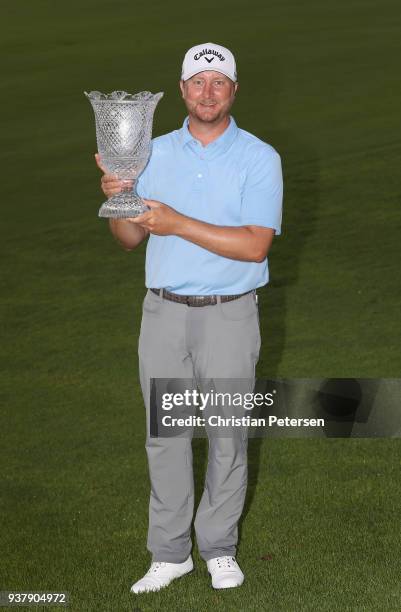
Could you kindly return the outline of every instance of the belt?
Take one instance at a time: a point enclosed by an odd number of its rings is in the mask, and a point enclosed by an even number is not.
[[[219,296],[215,295],[191,295],[189,296],[172,293],[164,289],[152,288],[149,290],[167,300],[187,305],[193,307],[198,307],[217,304]],[[221,302],[229,302],[240,298],[243,296],[253,292],[253,290],[241,294],[231,295],[224,295],[220,296]]]

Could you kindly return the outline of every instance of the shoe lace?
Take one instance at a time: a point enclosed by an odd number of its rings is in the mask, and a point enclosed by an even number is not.
[[[166,563],[164,562],[153,562],[151,565],[149,572],[156,572],[160,569],[166,566]]]
[[[216,561],[219,568],[224,568],[231,569],[236,567],[236,561],[234,557],[226,556],[222,556],[224,557],[218,557]]]

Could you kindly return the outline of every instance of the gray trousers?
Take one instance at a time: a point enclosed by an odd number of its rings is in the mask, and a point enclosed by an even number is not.
[[[186,560],[192,550],[191,527],[194,505],[194,489],[192,463],[192,447],[190,437],[150,437],[150,378],[220,379],[254,379],[260,347],[259,319],[255,294],[251,293],[233,301],[200,307],[193,307],[165,300],[149,290],[143,303],[143,314],[139,342],[140,379],[147,416],[146,448],[151,486],[147,548],[152,554],[152,561],[180,563]],[[200,555],[205,560],[227,555],[235,556],[238,537],[237,525],[243,509],[247,483],[247,437],[235,434],[231,437],[209,436],[208,463],[204,490],[195,518],[195,530]]]

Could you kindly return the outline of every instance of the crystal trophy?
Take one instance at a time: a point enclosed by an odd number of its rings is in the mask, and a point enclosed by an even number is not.
[[[123,181],[133,181],[133,187],[123,186],[123,190],[103,203],[99,211],[99,217],[112,218],[120,218],[135,217],[148,210],[143,200],[137,194],[135,190],[135,184],[138,177],[144,169],[150,156],[153,115],[158,102],[163,96],[162,92],[155,94],[146,91],[135,94],[130,94],[124,91],[117,91],[107,94],[96,91],[85,93],[93,108],[95,116],[98,151],[102,165],[109,173],[114,174]]]

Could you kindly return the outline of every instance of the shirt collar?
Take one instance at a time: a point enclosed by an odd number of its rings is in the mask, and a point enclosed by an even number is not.
[[[228,150],[236,137],[238,132],[238,128],[234,119],[231,115],[230,118],[230,123],[223,133],[215,140],[204,147],[194,137],[190,132],[188,126],[188,117],[185,118],[183,125],[180,131],[181,133],[181,142],[183,147],[189,144],[192,148],[200,145],[199,149],[209,157],[221,154]]]

